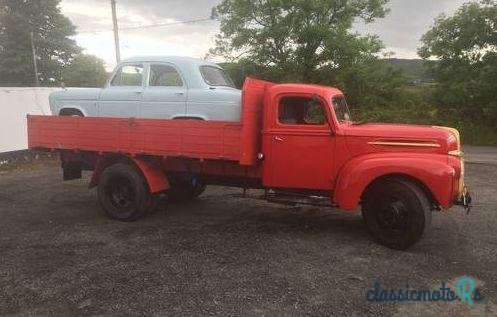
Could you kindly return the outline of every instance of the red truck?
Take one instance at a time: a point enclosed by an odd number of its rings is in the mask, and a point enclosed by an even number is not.
[[[327,201],[329,205],[337,207],[347,212],[355,212],[361,204],[363,218],[369,231],[376,241],[391,248],[406,249],[421,238],[434,210],[447,210],[455,204],[469,206],[471,198],[464,183],[464,167],[458,130],[444,127],[384,124],[362,124],[351,121],[344,95],[340,90],[323,86],[299,84],[278,84],[247,78],[244,84],[242,96],[242,122],[154,119],[39,116],[28,116],[28,141],[30,149],[60,151],[64,180],[81,178],[82,170],[93,170],[90,187],[97,187],[99,203],[110,218],[126,221],[133,221],[149,213],[156,204],[158,195],[166,194],[169,201],[188,201],[198,196],[210,184],[265,190],[265,198],[280,202]]]

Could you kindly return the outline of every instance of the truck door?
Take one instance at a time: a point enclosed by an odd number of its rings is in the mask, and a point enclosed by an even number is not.
[[[145,87],[140,107],[140,116],[144,118],[159,118],[168,119],[186,116],[186,108],[187,88],[185,83],[177,69],[173,65],[162,63],[151,63],[149,67],[149,76],[147,84]]]
[[[99,116],[106,117],[139,117],[139,107],[142,96],[143,89],[144,69],[143,64],[139,63],[137,64],[125,64],[119,67],[112,78],[108,86],[102,90],[99,100]]]
[[[266,119],[271,121],[266,126],[264,133],[264,143],[263,147],[266,157],[263,168],[263,182],[266,187],[323,190],[331,190],[333,182],[333,165],[335,140],[327,119],[330,114],[321,98],[308,94],[290,94],[277,97],[277,105],[270,105],[277,108]]]

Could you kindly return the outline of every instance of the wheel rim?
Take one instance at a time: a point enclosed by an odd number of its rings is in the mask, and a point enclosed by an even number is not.
[[[381,201],[378,207],[376,215],[376,219],[381,229],[392,235],[403,235],[406,231],[408,227],[408,209],[406,205],[403,200],[393,196]]]
[[[135,192],[131,182],[127,178],[121,177],[116,177],[111,181],[107,191],[107,195],[111,203],[116,209],[119,213],[123,213],[128,211],[129,207],[134,203],[135,199]]]

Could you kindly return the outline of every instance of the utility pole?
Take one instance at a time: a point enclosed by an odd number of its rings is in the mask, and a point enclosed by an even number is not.
[[[33,32],[31,30],[30,35],[30,43],[31,45],[33,62],[34,70],[35,86],[38,87],[39,85],[38,73],[37,62],[36,52],[34,44],[33,36]]]
[[[116,15],[116,2],[115,0],[111,0],[112,14],[113,23],[113,27],[115,46],[116,62],[119,63],[120,61],[120,49],[119,40],[118,27]]]

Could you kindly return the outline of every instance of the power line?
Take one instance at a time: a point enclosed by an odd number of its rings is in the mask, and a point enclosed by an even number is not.
[[[202,18],[198,19],[189,20],[181,21],[164,23],[160,23],[145,25],[134,26],[124,27],[119,27],[119,30],[128,30],[143,29],[159,27],[164,27],[185,24],[195,23],[209,21],[214,21],[210,18]],[[96,30],[85,30],[76,32],[78,33],[97,33],[104,32],[113,31],[113,29],[98,29],[100,30],[94,29]]]
[[[119,29],[124,30],[128,30],[137,29],[148,28],[159,27],[176,25],[183,24],[194,23],[206,21],[210,21],[212,19],[208,18],[202,18],[204,19],[199,19],[183,21],[173,22],[167,23],[163,23],[147,25],[138,26],[130,27],[122,27]]]

